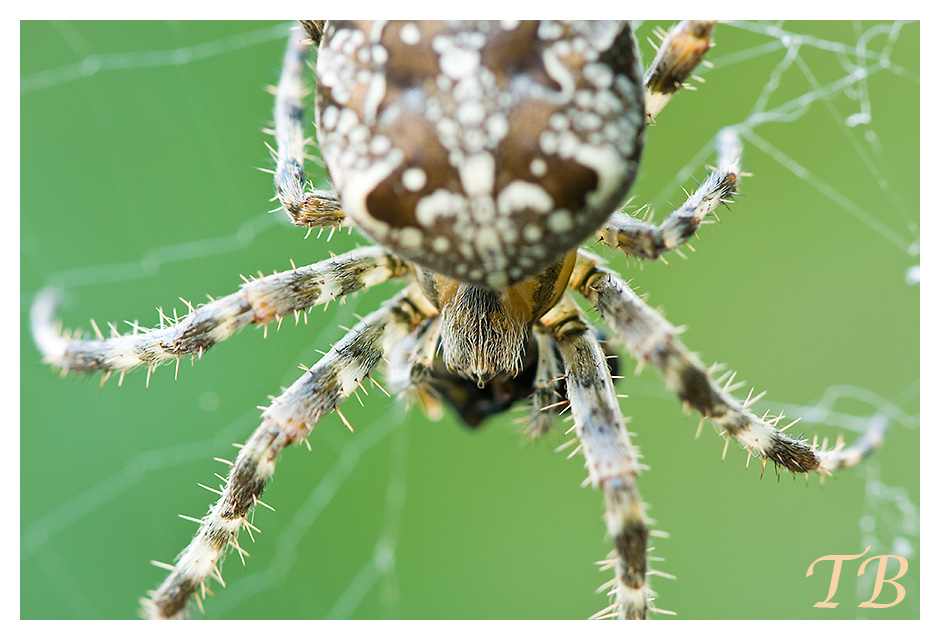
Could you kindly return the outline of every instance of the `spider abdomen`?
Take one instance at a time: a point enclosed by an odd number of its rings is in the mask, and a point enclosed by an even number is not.
[[[623,200],[633,180],[642,145],[644,119],[641,74],[632,33],[626,24],[605,22],[565,23],[512,21],[458,23],[400,22],[329,22],[318,53],[317,125],[322,154],[348,217],[368,235],[397,254],[428,269],[476,286],[498,289],[537,274],[587,238]]]

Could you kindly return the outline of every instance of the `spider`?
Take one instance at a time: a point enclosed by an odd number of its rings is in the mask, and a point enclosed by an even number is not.
[[[254,527],[249,521],[282,448],[305,438],[317,421],[358,389],[383,357],[391,362],[394,387],[429,408],[446,401],[468,423],[477,422],[531,396],[530,435],[538,436],[554,428],[555,415],[569,409],[591,481],[603,493],[613,550],[610,560],[612,604],[597,616],[644,618],[652,610],[646,555],[649,531],[636,484],[638,466],[616,399],[604,346],[567,289],[585,297],[636,359],[660,369],[669,388],[752,454],[795,472],[826,471],[854,463],[877,444],[877,437],[864,437],[855,447],[821,450],[782,432],[774,420],[750,412],[756,396],[741,402],[730,396],[731,381],[716,383],[676,337],[679,332],[640,300],[621,277],[578,245],[591,236],[642,261],[681,247],[714,208],[734,195],[740,171],[740,144],[732,130],[720,135],[718,166],[687,202],[658,226],[618,212],[635,175],[646,122],[653,119],[696,66],[709,46],[712,23],[683,23],[670,32],[645,77],[627,24],[560,25],[512,24],[437,26],[422,23],[357,26],[308,22],[306,36],[290,39],[275,109],[277,148],[276,191],[284,209],[298,227],[334,227],[351,224],[378,243],[328,260],[248,282],[241,291],[197,308],[173,326],[108,339],[73,341],[54,328],[54,296],[41,294],[33,308],[33,332],[46,360],[64,370],[118,372],[199,355],[246,324],[271,322],[392,278],[408,282],[402,292],[360,322],[317,363],[264,411],[261,425],[234,460],[221,496],[163,583],[145,603],[152,617],[183,616],[192,597],[200,604],[207,577],[221,580],[218,563],[229,546],[240,553],[236,533]],[[317,118],[321,148],[337,193],[305,190],[301,74],[309,43],[319,44]]]

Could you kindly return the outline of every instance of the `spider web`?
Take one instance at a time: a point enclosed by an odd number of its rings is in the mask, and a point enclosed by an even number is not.
[[[680,94],[651,130],[633,204],[650,201],[662,217],[711,160],[715,132],[736,125],[745,142],[743,196],[694,242],[696,253],[643,267],[609,256],[673,323],[690,325],[684,341],[710,362],[718,357],[770,392],[761,407],[797,418],[806,434],[853,436],[879,420],[890,424],[885,447],[861,466],[827,481],[823,490],[743,472],[744,456],[733,449],[719,465],[722,443],[708,431],[695,443],[696,418],[686,418],[652,371],[620,381],[624,409],[650,469],[639,481],[652,515],[673,536],[657,541],[658,569],[680,576],[676,582],[653,578],[661,606],[688,618],[785,618],[919,617],[918,165],[919,25],[907,23],[746,23],[721,24],[699,91]],[[21,80],[21,314],[41,287],[55,285],[67,292],[61,311],[67,326],[85,326],[82,320],[156,322],[155,304],[171,315],[177,296],[221,295],[238,287],[236,276],[312,262],[362,243],[355,234],[309,240],[266,208],[270,177],[252,168],[271,166],[259,132],[272,108],[262,85],[275,82],[287,25],[233,23],[23,23]],[[604,580],[591,563],[606,555],[599,494],[579,488],[584,470],[552,451],[565,437],[524,445],[512,415],[471,433],[449,417],[435,424],[374,392],[348,410],[353,435],[332,415],[315,428],[311,453],[299,448],[286,452],[265,498],[277,511],[256,514],[261,533],[243,570],[236,555],[225,563],[227,587],[208,600],[208,617],[580,618],[604,606],[594,588]],[[171,561],[195,528],[173,514],[201,515],[211,500],[194,483],[214,485],[212,457],[229,457],[257,424],[257,405],[289,383],[349,326],[395,290],[382,286],[269,335],[247,330],[175,377],[171,367],[156,371],[147,390],[141,373],[97,392],[97,380],[59,380],[37,364],[25,321],[21,340],[21,616],[28,618],[132,618],[138,598],[163,577],[147,560]],[[873,554],[900,554],[910,561],[906,600],[891,609],[857,609],[872,593],[871,579],[846,570],[833,610],[811,608],[825,596],[829,576],[803,577],[811,561],[826,554],[858,554],[869,544]],[[653,33],[649,22],[638,27],[641,41]]]

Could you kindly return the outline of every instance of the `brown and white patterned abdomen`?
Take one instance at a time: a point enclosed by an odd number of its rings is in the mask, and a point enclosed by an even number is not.
[[[317,125],[322,154],[346,213],[364,233],[405,259],[461,281],[490,288],[501,288],[536,274],[590,236],[623,201],[636,174],[644,125],[642,74],[630,26],[615,22],[562,23],[505,21],[455,24],[415,22],[329,22],[320,45],[317,66]]]

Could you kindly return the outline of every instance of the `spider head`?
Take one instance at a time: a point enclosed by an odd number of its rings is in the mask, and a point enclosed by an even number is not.
[[[558,23],[509,21],[456,23],[416,22],[327,22],[319,47],[316,121],[321,151],[347,216],[373,240],[426,269],[477,286],[500,289],[539,274],[592,234],[623,200],[635,176],[642,145],[644,123],[642,75],[630,26],[615,22]]]

